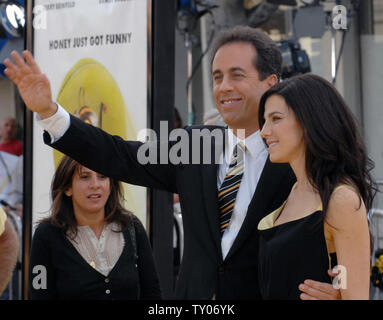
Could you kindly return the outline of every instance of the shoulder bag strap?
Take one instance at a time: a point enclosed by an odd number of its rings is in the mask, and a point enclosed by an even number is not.
[[[135,266],[137,270],[138,276],[138,284],[137,295],[137,299],[140,299],[140,282],[138,266],[138,253],[137,246],[135,229],[134,225],[133,216],[131,215],[129,216],[133,219],[132,220],[128,222],[128,230],[132,241],[134,258],[135,260]]]

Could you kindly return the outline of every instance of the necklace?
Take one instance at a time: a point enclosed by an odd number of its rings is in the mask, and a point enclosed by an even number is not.
[[[96,240],[98,240],[92,229],[88,226],[85,226],[87,227],[83,229],[78,233],[80,240],[81,252],[85,253],[88,259],[85,259],[88,261],[89,265],[95,269],[96,269],[97,253],[97,245]],[[100,237],[104,231],[102,229]],[[81,232],[81,231],[85,231],[86,232]]]

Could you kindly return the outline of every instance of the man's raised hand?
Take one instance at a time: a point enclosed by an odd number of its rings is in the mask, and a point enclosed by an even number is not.
[[[45,74],[41,73],[40,69],[32,55],[29,51],[24,51],[23,54],[24,60],[15,50],[10,54],[14,61],[14,62],[7,58],[4,61],[6,68],[4,72],[17,86],[21,96],[28,109],[39,114],[41,118],[45,118],[49,117],[55,113],[57,109],[57,105],[52,100],[51,90],[49,81]]]

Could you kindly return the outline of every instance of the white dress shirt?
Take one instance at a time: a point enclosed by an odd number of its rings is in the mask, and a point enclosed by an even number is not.
[[[57,103],[58,109],[55,114],[48,118],[43,119],[35,112],[35,117],[37,121],[42,127],[45,130],[50,134],[51,139],[51,143],[55,142],[65,134],[70,125],[70,116],[68,112]]]
[[[267,149],[260,135],[259,130],[242,141],[246,147],[244,172],[238,192],[230,223],[223,234],[221,245],[223,258],[225,258],[231,247],[239,231],[246,216],[249,204],[253,196],[268,155]],[[36,113],[36,118],[39,124],[50,134],[52,143],[56,141],[63,136],[70,125],[70,118],[69,113],[62,108],[58,103],[58,111],[52,116],[42,120]],[[235,145],[241,140],[237,139],[229,128],[226,144],[227,156],[223,157],[223,162],[219,165],[217,181],[218,189],[222,183],[226,174]]]
[[[249,136],[245,140],[241,140],[235,137],[231,129],[228,129],[228,137],[225,150],[227,150],[226,155],[223,160],[223,163],[219,165],[217,184],[218,190],[221,185],[226,175],[230,162],[230,158],[237,143],[241,141],[245,144],[246,148],[244,166],[244,172],[235,202],[230,223],[223,234],[221,243],[222,255],[224,259],[228,253],[233,243],[239,232],[247,213],[248,207],[253,196],[268,156],[268,151],[260,135],[260,131],[259,130]]]

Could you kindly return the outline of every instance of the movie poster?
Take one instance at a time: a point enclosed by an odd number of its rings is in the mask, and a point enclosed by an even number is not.
[[[136,140],[138,131],[147,127],[148,77],[148,0],[76,0],[68,1],[46,0],[34,0],[34,13],[45,19],[46,23],[34,28],[33,53],[42,71],[50,80],[53,99],[75,116],[114,135],[118,135],[125,139]],[[50,186],[54,172],[61,158],[62,154],[45,145],[42,139],[43,130],[34,122],[33,169],[33,229],[36,222],[50,213]],[[125,200],[125,207],[135,213],[146,226],[147,194],[145,188],[124,184]]]

